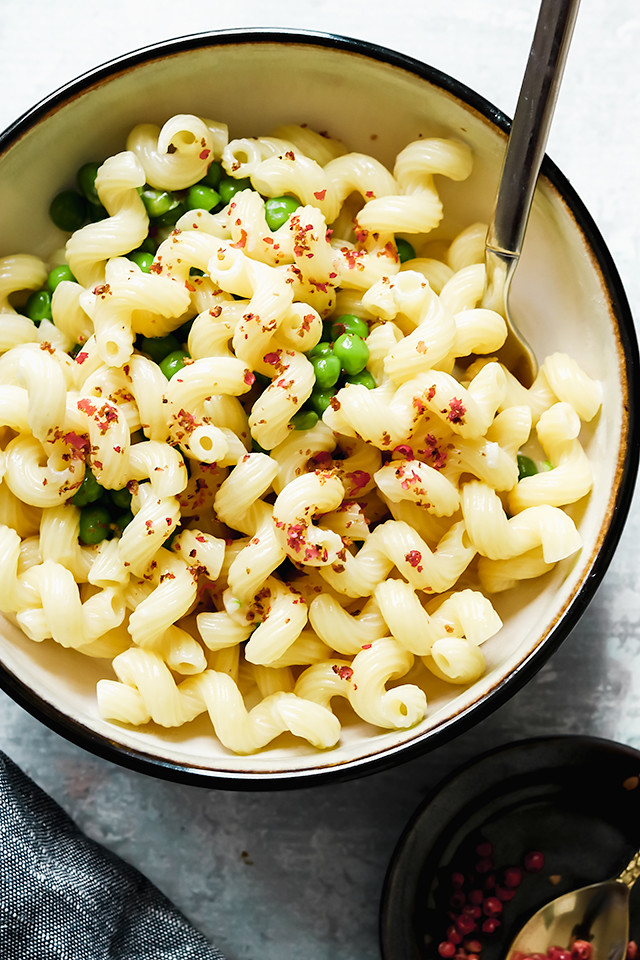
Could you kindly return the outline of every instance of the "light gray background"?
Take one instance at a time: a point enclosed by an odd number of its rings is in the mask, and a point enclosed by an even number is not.
[[[423,796],[446,772],[494,745],[541,734],[580,733],[612,738],[640,747],[638,582],[640,519],[636,504],[612,566],[582,622],[535,679],[490,718],[446,747],[390,772],[340,785],[272,794],[221,792],[160,782],[104,762],[59,738],[0,693],[0,746],[64,807],[86,832],[148,875],[231,960],[369,960],[378,957],[377,920],[381,888],[387,863],[405,823]],[[420,58],[475,88],[511,116],[537,15],[537,0],[394,0],[393,4],[370,0],[235,0],[231,2],[94,0],[3,0],[0,9],[0,129],[53,89],[100,62],[151,42],[210,29],[247,26],[282,26],[334,32],[370,40]],[[640,304],[638,205],[640,198],[640,8],[635,0],[583,0],[548,151],[584,199],[618,264],[634,313]]]

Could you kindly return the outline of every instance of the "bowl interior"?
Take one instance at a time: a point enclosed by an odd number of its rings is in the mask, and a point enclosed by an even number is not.
[[[372,762],[390,762],[406,746],[435,744],[472,711],[488,708],[509,677],[511,684],[568,632],[601,576],[620,531],[636,467],[629,461],[629,371],[636,347],[623,293],[595,227],[551,163],[537,191],[521,262],[513,288],[513,304],[523,330],[540,358],[557,350],[571,354],[603,387],[603,409],[582,435],[594,472],[594,490],[573,512],[584,541],[582,552],[544,577],[495,598],[505,626],[485,647],[487,675],[466,689],[433,680],[428,687],[429,711],[425,722],[410,731],[382,733],[363,723],[347,722],[340,746],[321,754],[284,736],[255,757],[236,757],[220,747],[205,716],[175,731],[125,729],[100,720],[94,694],[95,680],[110,674],[108,665],[49,643],[33,644],[8,622],[3,623],[0,647],[4,686],[31,710],[75,740],[117,759],[141,765],[149,771],[184,777],[204,775],[259,784],[265,774],[291,781],[320,774],[355,771]],[[478,97],[438,74],[383,51],[329,38],[220,35],[208,38],[193,38],[126,59],[59,92],[7,132],[0,153],[0,255],[29,251],[46,257],[65,240],[47,220],[50,198],[73,181],[75,170],[88,159],[99,159],[123,148],[127,133],[137,122],[162,122],[175,113],[193,113],[228,122],[231,137],[265,135],[284,122],[305,123],[389,164],[408,141],[427,136],[452,136],[470,143],[475,157],[473,175],[464,183],[439,182],[446,217],[438,232],[449,238],[468,223],[489,219],[506,138],[503,119]]]

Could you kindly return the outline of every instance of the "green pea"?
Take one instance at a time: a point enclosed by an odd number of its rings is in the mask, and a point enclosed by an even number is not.
[[[517,454],[518,476],[518,480],[523,479],[524,477],[535,476],[538,472],[538,468],[534,461],[530,458],[521,454]]]
[[[321,341],[308,352],[307,356],[311,359],[331,355],[333,352],[332,344],[327,341]]]
[[[280,228],[288,220],[292,213],[302,205],[297,198],[289,196],[282,196],[268,199],[265,203],[265,216],[266,222],[270,230],[274,231]]]
[[[157,241],[149,234],[136,250],[131,252],[148,252],[154,254],[156,252],[158,245]]]
[[[218,187],[218,192],[224,205],[228,204],[236,193],[246,189],[251,189],[251,182],[249,178],[234,179],[229,177],[225,177],[220,180]]]
[[[541,465],[541,470],[547,472],[553,469],[554,469],[553,465],[549,460],[545,460]]]
[[[120,537],[124,530],[133,519],[133,514],[129,509],[121,514],[118,515],[113,521],[113,526]]]
[[[210,165],[207,172],[200,182],[202,184],[215,189],[219,184],[223,175],[223,170],[221,164],[214,160]]]
[[[99,484],[91,470],[87,467],[85,471],[82,483],[72,498],[72,503],[77,506],[84,507],[100,499],[104,493],[104,488]]]
[[[340,316],[332,322],[330,330],[331,334],[331,340],[334,341],[344,333],[352,333],[364,339],[369,335],[369,328],[367,322],[358,317],[350,314],[346,314]]]
[[[314,390],[309,398],[308,403],[317,414],[320,418],[330,404],[331,399],[335,396],[335,391],[330,388],[325,390]]]
[[[81,194],[91,203],[97,206],[101,204],[101,202],[96,189],[95,182],[100,165],[96,162],[88,162],[79,168],[76,177],[76,181]]]
[[[167,212],[154,218],[153,222],[155,225],[169,227],[173,226],[177,221],[187,210],[187,206],[185,201],[177,197],[176,196],[175,201]]]
[[[121,510],[126,510],[130,509],[132,495],[126,486],[120,489],[109,491],[110,497],[114,505]]]
[[[159,364],[167,357],[171,354],[178,353],[183,354],[181,347],[181,343],[177,337],[172,334],[162,337],[145,337],[140,340],[139,345],[139,349],[150,357],[155,362]]]
[[[331,353],[326,355],[313,357],[311,361],[313,365],[317,388],[324,390],[334,386],[337,382],[341,374],[342,366],[340,359],[335,354]]]
[[[98,504],[98,505],[88,505],[81,510],[79,526],[79,538],[82,543],[89,545],[98,543],[107,538],[110,532],[111,518],[107,508]]]
[[[181,349],[178,349],[165,356],[159,363],[160,368],[169,381],[179,370],[184,368],[186,359],[189,359],[189,354]]]
[[[351,383],[364,385],[368,389],[374,389],[377,385],[375,379],[369,371],[365,369],[359,373],[347,377],[347,382]]]
[[[52,320],[51,305],[51,293],[47,290],[42,290],[38,291],[34,291],[28,298],[25,305],[25,311],[27,316],[38,326],[43,319]]]
[[[154,219],[167,213],[178,201],[174,194],[165,190],[160,190],[149,187],[144,187],[139,190],[140,195],[148,215],[150,218]]]
[[[71,281],[76,282],[76,279],[72,273],[70,268],[67,264],[63,264],[51,270],[47,279],[47,287],[53,293],[60,282],[67,281]]]
[[[50,218],[58,228],[66,232],[73,232],[83,225],[87,217],[88,207],[86,199],[74,190],[65,190],[55,196],[50,205],[49,212]]]
[[[205,272],[204,271],[200,269],[195,267],[191,267],[189,273],[190,276],[201,277],[205,276]]]
[[[403,263],[416,257],[416,252],[412,245],[406,240],[400,237],[396,237],[396,244],[398,256],[401,263]]]
[[[189,188],[185,202],[188,209],[203,209],[209,212],[220,203],[220,195],[214,188],[201,184],[196,184]]]
[[[154,254],[146,251],[138,250],[128,254],[128,259],[130,260],[138,266],[142,272],[149,273],[154,259]]]
[[[303,409],[298,410],[293,416],[290,421],[295,430],[309,430],[313,428],[318,421],[319,417],[317,412],[311,409]]]
[[[360,337],[354,334],[348,333],[344,333],[335,341],[333,349],[334,353],[340,360],[343,368],[348,375],[353,375],[361,372],[365,368],[369,358],[369,350],[364,340]]]
[[[163,546],[168,549],[172,547],[174,541],[181,531],[180,525],[177,525],[172,531],[168,538],[164,541]]]
[[[107,218],[109,215],[105,207],[99,204],[88,203],[88,219],[92,222],[97,222]]]

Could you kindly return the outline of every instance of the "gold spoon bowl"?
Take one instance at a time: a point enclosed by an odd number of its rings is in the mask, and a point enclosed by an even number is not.
[[[625,957],[629,936],[629,894],[640,873],[640,852],[638,850],[616,878],[586,886],[558,897],[537,911],[514,938],[505,956],[505,960],[514,960],[518,957],[543,954],[552,946],[569,947],[576,940],[584,940],[590,943],[592,948],[592,960],[621,960]]]

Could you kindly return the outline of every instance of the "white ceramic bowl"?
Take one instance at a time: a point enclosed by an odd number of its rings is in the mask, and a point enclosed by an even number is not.
[[[486,715],[528,680],[575,626],[608,566],[626,518],[637,468],[637,348],[631,316],[614,264],[589,214],[557,168],[547,158],[533,208],[522,259],[513,287],[514,309],[538,357],[560,350],[571,354],[604,386],[602,412],[587,429],[586,446],[595,474],[594,490],[577,516],[584,547],[576,559],[561,563],[542,580],[525,584],[510,596],[500,595],[497,605],[505,624],[499,636],[486,642],[487,674],[467,688],[436,686],[426,719],[418,727],[398,732],[382,732],[359,722],[346,727],[339,747],[323,752],[279,741],[255,756],[233,756],[218,745],[205,716],[176,731],[128,729],[103,722],[97,712],[94,687],[105,665],[50,643],[34,644],[6,622],[0,636],[0,684],[25,708],[67,738],[107,758],[154,775],[200,784],[246,788],[281,787],[363,774],[433,748]],[[0,255],[28,251],[46,256],[61,240],[46,216],[51,196],[72,182],[75,171],[84,161],[120,150],[128,132],[137,122],[158,122],[182,111],[228,121],[231,136],[262,135],[284,122],[306,123],[390,165],[399,148],[419,136],[454,136],[470,143],[475,157],[473,175],[463,184],[441,183],[447,235],[472,221],[489,220],[509,123],[495,107],[457,81],[407,57],[364,43],[323,35],[235,31],[182,38],[145,49],[100,67],[59,90],[19,119],[0,137]]]

